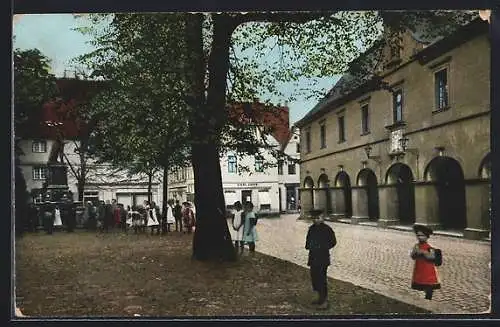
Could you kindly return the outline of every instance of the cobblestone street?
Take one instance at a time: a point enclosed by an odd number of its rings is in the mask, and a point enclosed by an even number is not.
[[[366,226],[327,222],[335,231],[338,243],[332,252],[332,264],[328,271],[328,276],[372,290],[383,295],[439,313],[479,313],[488,310],[491,280],[489,264],[490,258],[490,243],[435,235],[431,236],[430,243],[443,251],[443,265],[438,268],[442,289],[436,291],[432,301],[425,300],[422,292],[414,291],[410,287],[413,263],[409,256],[409,250],[416,241],[413,233]],[[259,240],[256,247],[257,251],[305,266],[307,261],[307,252],[304,247],[306,233],[310,223],[296,220],[299,215],[283,215],[278,219],[259,219],[258,227]]]

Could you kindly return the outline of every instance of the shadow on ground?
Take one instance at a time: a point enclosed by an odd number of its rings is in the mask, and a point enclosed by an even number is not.
[[[126,235],[121,233],[99,234],[77,232],[73,234],[59,233],[50,236],[43,233],[26,235],[16,241],[17,303],[26,316],[133,316],[137,314],[143,316],[284,315],[318,315],[381,314],[405,314],[426,313],[425,310],[388,298],[345,282],[329,279],[330,309],[319,310],[309,303],[313,300],[308,270],[292,263],[258,253],[244,255],[236,263],[204,263],[191,260],[191,236],[173,232],[166,236]]]

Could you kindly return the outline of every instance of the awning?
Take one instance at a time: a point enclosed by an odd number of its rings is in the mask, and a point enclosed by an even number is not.
[[[271,204],[270,198],[269,196],[269,192],[267,191],[260,191],[258,192],[259,198],[259,203],[260,205]]]
[[[225,191],[224,194],[226,205],[232,205],[237,201],[238,201],[237,195],[235,191],[230,191],[232,192]]]

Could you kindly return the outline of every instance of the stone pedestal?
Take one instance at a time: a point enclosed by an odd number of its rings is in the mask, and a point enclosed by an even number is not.
[[[311,215],[309,213],[313,208],[313,189],[311,188],[302,188],[301,190],[300,188],[301,200],[301,206],[300,217],[303,218],[307,218]]]
[[[439,200],[436,187],[433,183],[419,183],[415,185],[415,197],[416,219],[416,224],[424,225],[429,227],[434,230],[439,229],[440,225],[439,216]]]
[[[330,215],[331,218],[335,220],[345,217],[346,213],[345,203],[345,199],[344,190],[339,188],[330,188],[330,197],[332,212]]]
[[[467,227],[464,231],[464,237],[468,239],[482,239],[488,236],[490,231],[490,198],[491,184],[487,179],[473,184],[466,184],[466,193]]]
[[[67,186],[67,167],[65,164],[57,163],[49,163],[47,169],[48,167],[48,175],[47,182],[49,186]]]
[[[393,225],[397,225],[399,222],[398,212],[399,204],[399,200],[396,187],[394,186],[381,186],[378,190],[379,194],[379,198],[380,218],[377,223],[381,227],[385,227]]]
[[[351,224],[357,224],[363,222],[369,221],[368,210],[368,194],[366,188],[356,188],[352,187],[352,194],[353,214],[351,218]]]

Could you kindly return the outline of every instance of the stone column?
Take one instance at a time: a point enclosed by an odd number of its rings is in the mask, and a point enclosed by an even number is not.
[[[314,205],[314,209],[322,209],[325,214],[327,210],[327,196],[326,192],[329,190],[326,188],[317,188],[319,189],[314,189],[314,200],[315,198]]]
[[[396,186],[391,185],[387,186],[381,185],[378,190],[379,194],[379,198],[380,218],[378,221],[378,226],[382,227],[386,227],[391,225],[395,225],[399,223],[398,211],[399,207],[399,200]]]
[[[333,220],[337,220],[341,218],[344,218],[346,213],[345,202],[345,197],[343,189],[339,188],[330,188],[331,206],[332,210],[332,214],[330,215]]]
[[[301,208],[300,217],[303,218],[308,218],[310,215],[309,211],[313,209],[313,189],[311,188],[302,188],[300,189],[301,195]]]
[[[357,224],[361,222],[369,221],[368,210],[368,194],[366,188],[362,187],[352,187],[352,196],[353,214],[351,218],[351,224]]]
[[[490,231],[490,216],[489,212],[490,206],[490,195],[491,185],[489,180],[484,180],[474,183],[468,183],[466,186],[466,211],[467,226],[463,233],[465,238],[478,240],[487,237]]]
[[[440,225],[439,216],[439,200],[436,187],[434,183],[427,183],[419,183],[415,184],[415,197],[416,219],[417,224],[425,225],[433,229],[438,229]]]

